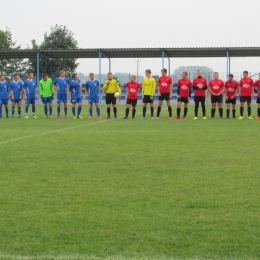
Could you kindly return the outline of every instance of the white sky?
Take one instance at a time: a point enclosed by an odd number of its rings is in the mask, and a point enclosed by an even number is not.
[[[43,39],[43,34],[50,31],[50,27],[55,24],[64,25],[73,32],[80,48],[166,47],[215,47],[260,46],[260,34],[258,33],[260,0],[220,0],[216,1],[208,0],[164,0],[160,1],[154,0],[95,0],[91,1],[85,0],[64,1],[58,0],[9,0],[1,2],[0,29],[4,30],[6,26],[11,30],[14,40],[24,48],[34,39],[40,44]],[[222,72],[226,71],[226,62],[225,58],[203,59],[196,59],[171,59],[171,72],[179,66],[192,65],[205,65]],[[231,59],[231,72],[246,70],[256,72],[260,71],[259,58],[239,58]],[[112,72],[136,72],[136,59],[112,59]],[[78,72],[87,73],[91,71],[98,72],[98,59],[79,60]],[[161,59],[141,59],[140,66],[140,71],[150,68],[155,72],[161,71]],[[106,73],[108,69],[108,60],[102,59],[102,73]],[[167,67],[167,59],[165,59],[165,67]]]

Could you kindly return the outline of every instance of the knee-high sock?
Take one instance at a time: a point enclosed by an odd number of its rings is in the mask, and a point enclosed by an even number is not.
[[[57,109],[57,116],[60,116],[60,106],[58,106]]]
[[[202,104],[202,109],[203,117],[207,116],[206,115],[206,109],[205,104]]]
[[[15,112],[15,107],[12,107],[12,116],[14,116]]]
[[[32,111],[33,115],[34,115],[36,111],[36,107],[34,106],[32,106]]]
[[[72,108],[72,113],[74,117],[75,115],[76,112],[75,111],[76,109],[73,105]]]
[[[235,118],[236,114],[236,109],[232,109],[233,118]]]
[[[78,106],[77,115],[80,116],[82,108],[82,106]]]
[[[67,115],[67,107],[64,107],[64,113],[66,117]]]
[[[132,118],[134,118],[136,113],[136,109],[134,107],[132,110]]]
[[[117,108],[115,107],[113,109],[114,115],[116,118],[117,114]]]
[[[258,117],[260,117],[260,109],[259,107],[257,111]]]
[[[107,114],[109,118],[110,116],[110,107],[107,107]]]
[[[195,112],[195,117],[198,117],[198,114],[199,104],[197,101],[195,104],[194,114]]]
[[[5,107],[5,111],[7,118],[8,116],[8,111],[9,113],[8,107]]]
[[[49,115],[52,116],[52,106],[50,106],[49,109]]]
[[[18,107],[18,114],[20,117],[21,113],[21,107]]]
[[[0,117],[2,117],[2,105],[0,108]]]
[[[181,109],[182,108],[177,108],[177,117],[180,117]]]
[[[150,107],[151,117],[154,117],[154,107]]]
[[[44,113],[46,117],[48,112],[47,106],[44,106]]]
[[[28,115],[29,106],[26,106],[25,109],[25,114]]]
[[[129,114],[129,110],[131,109],[127,108],[126,109],[126,116],[127,118]]]
[[[252,116],[251,115],[251,107],[248,107],[247,109],[248,113],[248,117]]]
[[[240,107],[240,116],[243,117],[244,107]]]
[[[91,106],[89,109],[89,116],[92,116],[93,114],[93,110]]]
[[[223,116],[223,108],[219,108],[219,114],[222,119]]]
[[[211,110],[211,117],[214,118],[215,114],[215,110],[217,109],[213,108]]]
[[[230,115],[230,109],[226,109],[226,115],[228,119]]]
[[[146,107],[143,107],[143,117],[147,116],[146,115]]]
[[[162,107],[158,106],[157,111],[157,117],[159,117],[160,116],[161,108]]]
[[[97,115],[100,116],[100,108],[98,108],[100,107],[96,108]]]
[[[188,109],[186,106],[184,109],[184,117],[188,116],[187,115]]]

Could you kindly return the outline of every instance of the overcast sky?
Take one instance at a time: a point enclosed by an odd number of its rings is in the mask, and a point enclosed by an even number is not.
[[[24,48],[29,45],[31,40],[35,39],[38,44],[42,42],[44,32],[49,32],[51,26],[56,24],[65,25],[73,32],[80,48],[84,48],[165,47],[217,47],[260,46],[259,22],[260,12],[260,0],[220,0],[216,1],[208,0],[188,0],[184,1],[168,0],[95,0],[91,1],[75,0],[71,1],[61,0],[9,0],[1,2],[0,29],[10,28],[14,40]],[[171,59],[171,71],[182,65],[206,65],[217,71],[226,71],[226,62],[225,58],[203,59],[196,59]],[[260,58],[239,58],[231,59],[231,68],[232,72],[246,70],[260,72]],[[112,72],[136,72],[136,59],[112,59]],[[98,59],[79,60],[78,72],[98,72]],[[150,68],[155,72],[161,71],[161,59],[142,59],[140,63],[140,71]],[[108,71],[108,61],[103,58],[102,67],[103,74]],[[164,65],[167,66],[167,58]]]

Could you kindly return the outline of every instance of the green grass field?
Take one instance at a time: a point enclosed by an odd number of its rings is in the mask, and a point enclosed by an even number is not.
[[[188,120],[172,121],[167,118],[168,111],[162,111],[160,120],[141,120],[141,106],[137,110],[137,119],[122,120],[125,107],[119,107],[118,120],[88,120],[87,107],[83,107],[84,120],[43,119],[43,107],[37,107],[37,119],[0,119],[0,154],[0,259],[161,259],[260,259],[260,196],[259,192],[260,176],[259,156],[260,124],[257,120],[221,120],[217,119],[213,120],[201,120],[201,108],[199,120],[193,121],[193,106],[189,109]],[[103,106],[101,115],[105,118],[105,107]],[[253,106],[253,116],[256,117],[256,106]],[[210,108],[206,107],[209,119]],[[173,107],[174,115],[177,107]]]

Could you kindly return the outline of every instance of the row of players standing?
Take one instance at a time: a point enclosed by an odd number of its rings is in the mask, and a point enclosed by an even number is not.
[[[232,104],[232,110],[233,118],[235,118],[236,111],[235,107],[236,103],[236,96],[238,91],[240,98],[240,115],[239,119],[243,119],[244,102],[247,102],[248,108],[248,118],[252,120],[251,113],[251,102],[254,95],[254,87],[258,87],[258,93],[260,93],[260,80],[255,82],[249,77],[247,71],[243,71],[243,77],[240,82],[240,88],[230,73],[229,80],[225,83],[219,79],[219,74],[215,71],[213,80],[209,82],[209,88],[207,85],[207,80],[202,77],[202,71],[198,69],[198,77],[193,80],[193,84],[187,77],[187,72],[182,72],[182,77],[178,82],[178,89],[177,112],[176,120],[180,120],[181,104],[184,103],[184,114],[183,119],[187,119],[188,105],[191,94],[191,89],[194,88],[195,114],[194,119],[198,119],[198,114],[199,102],[202,106],[203,119],[206,119],[205,98],[207,87],[211,95],[211,101],[212,105],[211,118],[215,117],[216,104],[218,104],[219,112],[221,119],[223,116],[223,107],[222,109],[223,93],[225,92],[227,107],[226,113],[228,119],[230,114],[230,104]],[[72,76],[72,80],[66,78],[66,72],[62,70],[59,77],[52,81],[45,72],[41,81],[39,82],[41,99],[44,104],[44,109],[45,117],[48,118],[48,110],[47,106],[49,106],[49,117],[52,117],[52,102],[55,90],[57,91],[57,114],[56,118],[60,118],[60,109],[61,103],[64,103],[64,112],[65,118],[68,118],[67,103],[68,98],[71,101],[73,118],[84,118],[81,116],[82,102],[82,92],[80,82],[76,72]],[[21,101],[23,97],[26,101],[25,114],[25,118],[28,118],[28,113],[29,105],[32,105],[32,113],[34,118],[37,118],[35,114],[35,98],[37,98],[37,88],[32,72],[29,72],[27,80],[22,84],[17,73],[14,75],[14,79],[9,85],[5,79],[4,75],[0,75],[0,117],[2,117],[2,105],[5,105],[6,115],[8,118],[8,92],[12,99],[12,117],[14,114],[15,104],[18,104],[18,117],[21,117]],[[150,104],[151,115],[151,119],[154,119],[154,108],[153,104],[156,87],[156,81],[151,75],[151,70],[145,70],[146,77],[143,79],[142,86],[137,82],[134,75],[131,76],[131,81],[123,85],[128,88],[126,114],[124,119],[128,118],[131,104],[132,106],[132,118],[135,118],[137,100],[139,88],[142,88],[143,104],[143,115],[142,119],[146,119],[146,112],[147,104]],[[156,118],[159,119],[162,104],[165,99],[167,104],[170,119],[172,119],[172,110],[170,102],[172,95],[172,81],[171,77],[167,76],[167,69],[161,69],[162,76],[158,80],[158,91],[159,101]],[[106,91],[107,119],[110,119],[110,108],[112,103],[114,117],[117,118],[116,98],[114,93],[119,92],[119,97],[122,93],[117,81],[113,77],[112,73],[108,73],[108,78],[104,83],[103,89]],[[90,79],[86,84],[89,96],[89,119],[92,119],[93,109],[93,104],[95,104],[98,117],[101,120],[98,94],[100,86],[93,73],[90,73]],[[258,104],[258,115],[257,119],[260,119],[260,94],[258,94],[257,102]],[[76,104],[78,103],[77,117],[76,114]],[[69,88],[69,97],[67,92]]]

